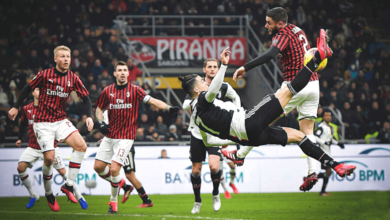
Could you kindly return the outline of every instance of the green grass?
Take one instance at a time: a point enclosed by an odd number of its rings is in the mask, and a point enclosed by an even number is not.
[[[214,212],[212,207],[211,194],[202,194],[202,204],[201,213],[194,215],[190,213],[193,205],[194,199],[193,195],[151,195],[154,204],[154,208],[135,208],[142,202],[138,195],[131,195],[128,201],[124,204],[118,204],[118,213],[114,215],[107,215],[108,207],[105,203],[109,200],[109,196],[85,196],[89,206],[87,210],[82,210],[78,204],[72,204],[68,202],[66,197],[58,196],[57,200],[60,206],[60,212],[55,213],[50,210],[45,198],[41,198],[39,202],[32,208],[28,210],[25,207],[28,201],[27,197],[9,198],[0,198],[0,219],[21,219],[25,220],[46,219],[66,220],[89,219],[167,219],[279,219],[382,219],[390,219],[390,191],[386,192],[333,192],[331,197],[321,197],[316,193],[280,193],[248,194],[232,194],[232,199],[225,199],[223,194],[221,194],[222,206],[220,212]],[[118,197],[121,201],[122,196]]]

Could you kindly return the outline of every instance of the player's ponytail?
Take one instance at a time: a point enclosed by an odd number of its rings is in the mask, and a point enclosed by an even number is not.
[[[196,81],[197,80],[195,80],[198,75],[194,74],[190,74],[192,75],[180,76],[178,78],[182,83],[182,87],[184,91],[192,97],[193,97],[193,89],[195,85]]]

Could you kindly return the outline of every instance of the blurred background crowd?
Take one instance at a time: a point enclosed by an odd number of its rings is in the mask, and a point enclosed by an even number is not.
[[[281,6],[288,12],[289,22],[303,28],[313,47],[319,28],[331,29],[334,33],[330,45],[334,53],[327,66],[320,74],[320,107],[318,113],[320,118],[324,106],[330,106],[342,120],[346,128],[345,135],[346,139],[374,139],[382,143],[390,143],[390,61],[389,57],[390,11],[379,1],[342,1],[336,0],[320,1],[298,0],[121,0],[80,0],[66,1],[36,0],[16,1],[4,0],[0,5],[0,55],[0,142],[16,142],[6,137],[18,137],[19,120],[10,121],[7,116],[8,111],[16,101],[22,89],[38,71],[55,66],[53,51],[57,45],[66,45],[72,49],[71,70],[79,76],[90,93],[91,102],[95,103],[103,88],[115,82],[113,75],[114,65],[117,61],[125,61],[129,68],[129,82],[137,83],[136,78],[142,75],[142,70],[137,67],[125,52],[118,41],[112,20],[121,15],[226,15],[226,19],[216,19],[212,22],[217,25],[226,25],[237,24],[237,20],[230,18],[229,15],[249,15],[251,25],[264,45],[270,45],[271,38],[264,26],[266,13],[270,8]],[[188,134],[186,125],[180,117],[174,119],[167,113],[143,104],[140,108],[137,141],[176,141]],[[87,142],[95,142],[102,137],[97,125],[91,133],[86,130],[83,104],[76,96],[72,95],[68,101],[66,111],[69,118],[85,137]],[[202,36],[210,34],[200,28],[208,24],[209,20],[188,20],[187,25],[193,26],[192,31],[186,32],[188,36]],[[282,125],[298,128],[297,113],[293,112],[277,122]],[[145,25],[151,22],[148,18],[136,18],[125,21],[130,25]],[[130,34],[149,36],[151,32],[147,28],[130,30]],[[161,29],[156,35],[163,36],[181,35],[177,31]],[[176,25],[178,20],[162,18],[157,20],[158,24]],[[215,36],[237,35],[239,32],[230,32],[220,29]],[[146,84],[141,86],[153,96],[153,90]],[[26,103],[33,101],[31,95]],[[29,139],[26,133],[23,141]],[[340,124],[334,119],[333,124]]]

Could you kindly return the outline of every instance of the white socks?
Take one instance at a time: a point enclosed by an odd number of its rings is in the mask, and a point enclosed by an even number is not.
[[[45,195],[48,195],[53,194],[51,186],[51,181],[53,174],[53,166],[48,167],[43,163],[42,167],[43,179],[44,186],[45,190]]]
[[[115,202],[117,202],[118,195],[120,182],[121,182],[121,178],[119,174],[118,176],[114,177],[115,176],[111,176],[111,187],[112,185],[111,192],[111,196],[110,201]]]
[[[251,146],[241,146],[239,150],[237,152],[237,156],[240,158],[245,158],[250,151],[253,147]]]
[[[66,184],[70,186],[73,186],[79,172],[80,166],[81,168],[81,163],[83,159],[85,152],[75,151],[74,151],[71,156],[69,164],[68,180],[67,178]]]
[[[19,176],[23,184],[27,189],[30,195],[30,197],[36,197],[37,195],[34,190],[32,186],[32,182],[30,178],[29,177],[28,173],[26,171],[22,173],[19,173]]]
[[[108,166],[106,166],[104,171],[100,173],[99,174],[100,177],[108,181],[109,182],[111,182],[111,175],[110,170]]]

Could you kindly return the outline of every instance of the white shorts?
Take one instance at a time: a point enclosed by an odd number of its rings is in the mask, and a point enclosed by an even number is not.
[[[33,128],[37,139],[37,141],[43,153],[44,152],[54,150],[54,140],[58,140],[60,142],[64,142],[66,138],[67,138],[73,133],[77,131],[78,131],[68,119],[63,119],[63,120],[55,122],[37,122],[33,124]]]
[[[297,94],[292,97],[292,98],[285,107],[284,110],[285,114],[287,114],[293,110],[296,107],[299,114],[299,120],[304,119],[313,120],[317,117],[317,113],[319,102],[319,91],[320,93],[319,85],[319,81],[317,80],[315,81],[311,81]],[[283,82],[281,88],[286,87],[288,82]],[[279,89],[277,92],[281,91]]]
[[[39,158],[43,160],[44,159],[43,152],[42,154],[41,150],[37,150],[30,147],[27,147],[20,157],[19,162],[25,162],[29,164],[29,168],[32,168],[35,163]],[[58,170],[64,168],[65,168],[64,163],[63,164],[61,153],[58,147],[56,148],[55,149],[55,154],[54,161],[53,165],[54,169]]]
[[[98,149],[95,159],[98,160],[102,161],[106,163],[111,164],[111,161],[115,161],[123,166],[130,151],[133,145],[134,141],[135,140],[127,139],[113,139],[105,137],[104,137]]]

